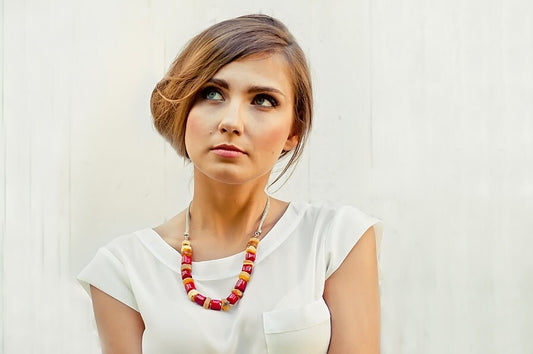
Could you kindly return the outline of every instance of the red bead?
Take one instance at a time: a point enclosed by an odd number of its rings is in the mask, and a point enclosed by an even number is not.
[[[191,290],[194,289],[196,289],[195,286],[194,282],[189,283],[185,284],[185,289],[187,293]]]
[[[214,310],[219,311],[221,310],[222,304],[221,300],[211,300],[210,305],[210,309]]]
[[[234,305],[239,299],[239,298],[236,294],[232,293],[227,297],[228,302],[232,305]]]
[[[236,282],[235,287],[237,289],[238,289],[242,292],[244,292],[245,288],[246,288],[247,282],[242,279],[240,279]]]
[[[186,255],[182,255],[182,259],[181,263],[184,264],[184,263],[187,264],[191,264],[192,262],[192,260],[190,256]]]
[[[253,267],[254,266],[246,264],[242,266],[242,271],[244,271],[250,274],[252,273]]]
[[[191,278],[192,277],[191,272],[191,270],[187,269],[184,270],[183,269],[181,273],[182,279],[188,278]]]
[[[203,306],[205,301],[206,297],[200,294],[197,294],[195,297],[195,302],[201,306]]]
[[[245,259],[248,260],[255,261],[256,257],[257,256],[253,253],[247,252],[245,256]]]

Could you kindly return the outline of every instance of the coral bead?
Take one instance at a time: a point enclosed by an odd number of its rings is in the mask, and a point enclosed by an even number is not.
[[[192,274],[191,276],[191,270],[187,269],[184,270],[183,269],[181,273],[182,279],[188,278],[191,278]]]
[[[239,289],[242,292],[244,292],[247,284],[248,283],[244,280],[239,278],[235,285],[235,289]]]
[[[250,274],[252,273],[253,267],[252,265],[244,264],[243,263],[242,270],[242,271],[246,272]]]
[[[239,298],[236,294],[232,293],[226,298],[228,302],[232,305],[234,305],[239,299]]]
[[[189,293],[189,291],[194,290],[192,289],[196,289],[195,286],[194,282],[189,282],[191,283],[188,283],[184,285],[185,287],[186,292]]]
[[[192,258],[190,256],[186,255],[182,255],[182,259],[181,263],[184,264],[191,264],[192,262]]]
[[[195,297],[194,300],[196,303],[202,306],[204,305],[206,298],[206,297],[198,293]]]
[[[220,311],[222,307],[222,303],[221,300],[216,300],[212,299],[210,303],[210,309],[218,311]]]
[[[245,256],[245,259],[253,262],[254,260],[255,262],[256,256],[254,253],[251,253],[247,252]]]

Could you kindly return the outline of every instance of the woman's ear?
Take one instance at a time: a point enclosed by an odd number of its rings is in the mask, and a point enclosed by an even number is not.
[[[283,148],[283,151],[287,151],[286,152],[290,151],[296,147],[298,143],[299,139],[299,136],[295,134],[293,135],[292,135],[287,139]]]

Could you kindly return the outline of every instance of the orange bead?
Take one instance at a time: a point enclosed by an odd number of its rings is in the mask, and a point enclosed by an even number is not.
[[[254,254],[256,254],[256,247],[252,246],[248,246],[246,249],[246,252]]]
[[[248,282],[250,278],[250,274],[246,272],[242,271],[241,271],[239,275],[239,278],[247,282]]]
[[[243,292],[238,289],[234,289],[233,288],[232,293],[236,295],[240,298],[242,297],[243,293]]]
[[[224,311],[228,311],[231,307],[231,305],[227,299],[222,299],[221,302],[221,309]]]
[[[259,239],[255,237],[253,237],[248,241],[248,245],[251,246],[257,247],[259,242]]]

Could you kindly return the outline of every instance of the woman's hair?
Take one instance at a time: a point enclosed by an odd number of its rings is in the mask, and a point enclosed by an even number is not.
[[[291,157],[276,181],[293,165],[298,161],[312,124],[312,85],[309,71],[304,53],[284,24],[278,20],[266,15],[247,15],[217,23],[195,36],[173,62],[168,72],[153,90],[150,104],[155,126],[158,131],[183,158],[188,158],[185,143],[185,132],[188,115],[202,87],[224,66],[233,61],[258,53],[274,54],[279,53],[286,59],[291,78],[294,97],[294,105],[293,134],[298,135],[298,142],[292,153]],[[280,157],[284,156],[289,152],[283,151]]]

